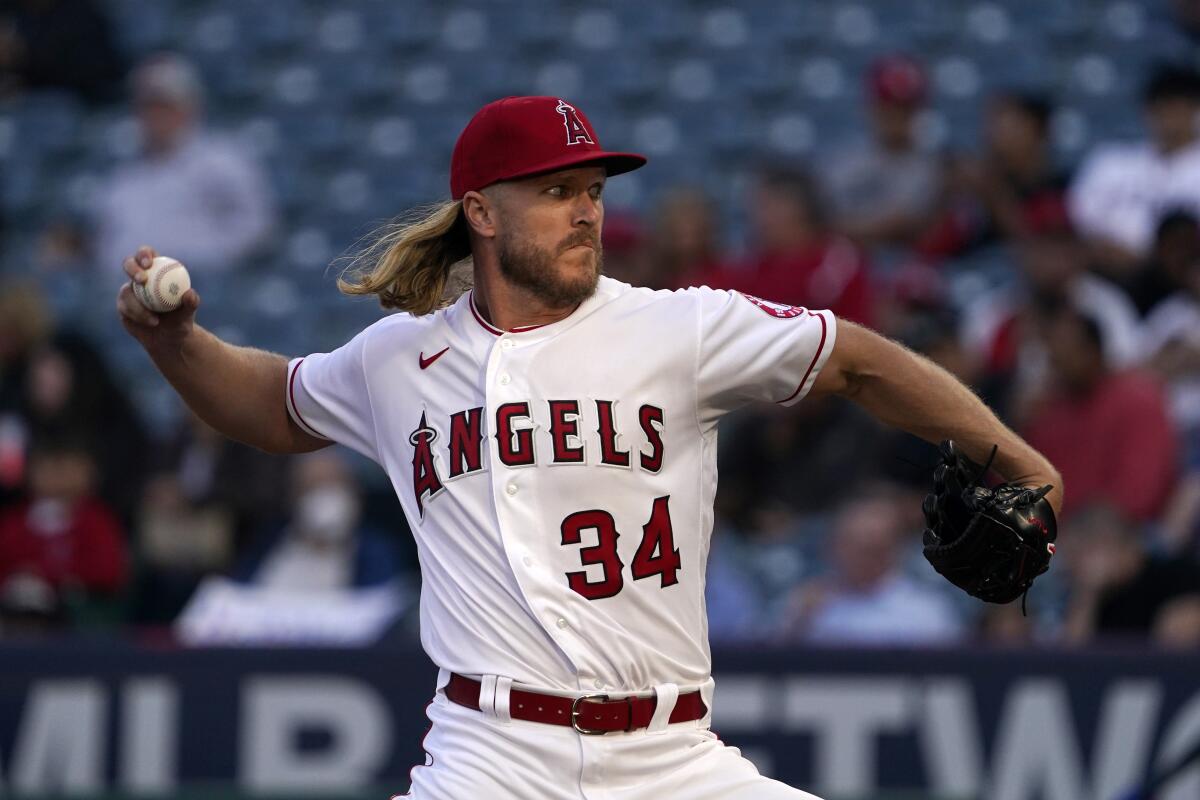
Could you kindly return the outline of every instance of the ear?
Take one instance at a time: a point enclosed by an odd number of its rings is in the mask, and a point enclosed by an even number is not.
[[[485,238],[493,238],[497,231],[497,206],[495,199],[477,191],[468,191],[463,198],[463,212],[468,225],[476,234]]]

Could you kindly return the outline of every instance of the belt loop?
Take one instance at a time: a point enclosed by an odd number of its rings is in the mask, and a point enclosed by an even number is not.
[[[658,684],[654,688],[656,699],[656,705],[654,713],[646,729],[647,733],[663,733],[667,728],[669,719],[674,709],[680,693],[679,686],[672,683]]]
[[[512,680],[511,678],[501,676],[496,679],[494,703],[495,716],[501,723],[509,723],[512,721],[510,704]]]
[[[496,717],[495,703],[497,676],[493,675],[482,675],[479,702],[479,709],[485,716]]]

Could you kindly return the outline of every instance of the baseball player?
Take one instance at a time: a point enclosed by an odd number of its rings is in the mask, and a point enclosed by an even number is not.
[[[413,769],[409,797],[533,800],[771,800],[812,796],[767,778],[709,730],[713,693],[704,599],[705,568],[713,519],[718,423],[725,414],[753,401],[794,405],[810,393],[845,395],[884,421],[931,440],[951,437],[980,461],[999,443],[995,466],[1001,474],[1061,485],[1054,467],[1001,424],[971,392],[934,364],[859,326],[837,320],[829,313],[706,288],[655,292],[604,277],[600,266],[605,182],[646,162],[641,155],[606,151],[582,111],[557,97],[513,97],[487,104],[470,120],[452,152],[450,200],[388,230],[341,282],[344,292],[378,295],[383,305],[406,312],[385,317],[333,352],[292,359],[223,342],[194,321],[200,298],[190,290],[180,310],[157,316],[137,303],[127,283],[117,297],[121,320],[194,412],[226,435],[274,453],[298,453],[340,443],[378,462],[388,474],[416,538],[422,571],[421,630],[423,648],[440,669],[424,746],[428,762]],[[473,288],[445,299],[452,266],[472,258]],[[145,246],[123,264],[131,281],[139,281],[156,252]]]

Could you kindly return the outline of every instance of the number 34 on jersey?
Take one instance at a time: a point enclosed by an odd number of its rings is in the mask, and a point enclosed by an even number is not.
[[[619,532],[612,514],[603,509],[585,509],[567,515],[560,524],[561,544],[566,547],[578,546],[581,567],[600,566],[601,578],[590,578],[586,569],[566,573],[569,588],[591,601],[618,595],[624,586],[624,566],[617,549]],[[620,447],[611,400],[595,400],[597,464],[628,468],[635,464],[646,472],[657,473],[663,465],[663,409],[647,403],[640,407],[638,417],[645,444],[636,454]],[[679,550],[675,548],[670,513],[670,495],[654,498],[630,571],[634,581],[658,576],[662,589],[677,584],[681,563]],[[531,466],[538,463],[529,402],[499,405],[495,415],[496,457],[507,467]],[[448,480],[484,470],[482,406],[451,414],[448,439],[441,454],[448,458]],[[552,400],[548,403],[553,464],[588,464],[588,448],[580,428],[581,407],[578,400]],[[426,503],[445,489],[434,454],[439,435],[424,413],[409,439],[414,448],[412,480],[415,501],[423,519]]]

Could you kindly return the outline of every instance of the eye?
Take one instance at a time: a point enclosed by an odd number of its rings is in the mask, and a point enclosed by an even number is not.
[[[590,188],[589,193],[593,199],[599,199],[603,192],[604,184],[599,183],[594,185]]]
[[[547,194],[557,197],[561,197],[565,195],[566,191],[566,187],[562,185],[554,185],[545,190]]]

